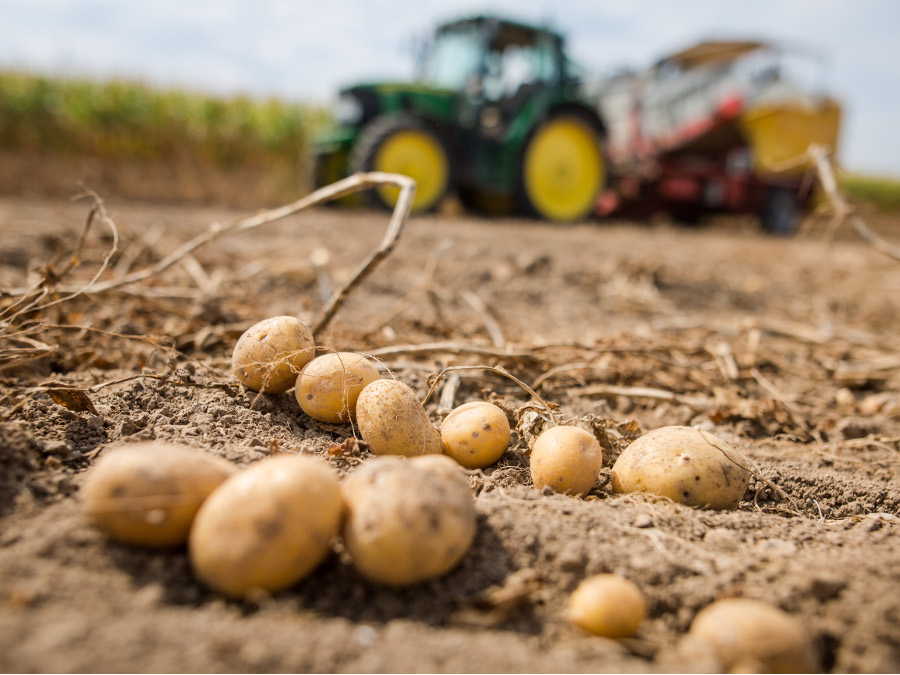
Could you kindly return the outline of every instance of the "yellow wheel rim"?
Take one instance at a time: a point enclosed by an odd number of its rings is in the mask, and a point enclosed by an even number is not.
[[[412,211],[425,211],[435,207],[445,192],[449,176],[448,159],[439,141],[429,132],[418,129],[407,129],[391,133],[380,145],[373,157],[372,170],[399,174],[408,176],[416,180],[417,186],[412,205]],[[395,205],[399,195],[399,188],[379,187],[377,191],[384,202],[391,206]]]
[[[544,218],[559,221],[572,221],[586,217],[593,210],[597,196],[604,181],[605,165],[595,131],[585,122],[573,117],[559,117],[549,121],[536,132],[528,146],[524,161],[524,188],[531,205]]]

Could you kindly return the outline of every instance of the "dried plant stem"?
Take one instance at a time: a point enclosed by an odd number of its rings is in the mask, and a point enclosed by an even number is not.
[[[319,317],[313,324],[311,328],[313,335],[316,339],[327,326],[352,289],[361,283],[394,248],[410,212],[416,187],[415,181],[407,177],[394,174],[376,173],[359,174],[328,187],[336,188],[343,183],[356,180],[350,192],[366,187],[372,187],[376,185],[393,185],[400,188],[400,193],[387,230],[381,244],[357,269],[351,279],[335,292],[331,299],[322,310]],[[340,194],[328,197],[327,201],[349,193],[341,192]],[[315,196],[321,190],[309,196]]]
[[[715,405],[714,401],[707,399],[685,396],[670,391],[647,387],[633,387],[601,384],[581,388],[576,391],[579,395],[626,396],[634,398],[644,398],[671,402],[685,405],[697,412],[705,412],[711,410]]]
[[[846,220],[850,223],[855,233],[878,251],[900,262],[900,250],[884,240],[871,230],[846,202],[838,189],[832,166],[829,160],[827,149],[819,144],[812,144],[806,152],[814,164],[827,197],[835,213],[834,220],[834,229]]]
[[[451,366],[443,369],[436,375],[430,378],[430,388],[423,401],[423,405],[429,400],[437,386],[448,373],[463,371],[481,370],[495,373],[504,377],[514,382],[524,390],[538,403],[545,413],[552,426],[556,426],[558,424],[551,406],[527,384],[504,369],[497,366],[473,365],[469,366]]]
[[[475,292],[468,290],[461,291],[461,296],[480,317],[489,335],[494,346],[503,348],[506,344],[506,340],[499,324],[489,310],[483,299]]]
[[[21,297],[9,306],[0,311],[0,322],[10,325],[19,317],[26,313],[40,311],[73,299],[80,295],[97,290],[98,286],[97,281],[109,265],[112,258],[118,250],[119,237],[117,228],[113,220],[108,215],[102,200],[94,191],[87,190],[76,198],[87,196],[93,200],[93,204],[74,248],[64,266],[59,270],[54,270],[50,264],[45,267],[43,277],[36,285],[28,289],[9,291],[8,295]],[[77,263],[82,248],[93,222],[98,219],[110,229],[113,241],[101,265],[87,284],[79,287],[60,288],[59,283]],[[60,290],[68,295],[41,304],[43,300],[54,290]]]
[[[366,352],[369,356],[381,358],[405,355],[420,355],[438,353],[469,354],[499,358],[506,358],[518,360],[533,360],[534,356],[529,350],[517,351],[492,347],[475,345],[464,343],[448,341],[444,342],[425,343],[417,345],[397,345],[373,349]]]

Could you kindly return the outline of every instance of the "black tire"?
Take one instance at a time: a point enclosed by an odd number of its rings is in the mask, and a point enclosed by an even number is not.
[[[785,187],[772,187],[768,192],[760,219],[764,231],[775,236],[790,236],[794,234],[799,226],[800,216],[800,208],[798,198],[795,190]]]
[[[377,118],[364,128],[350,154],[349,165],[351,172],[383,171],[388,169],[376,166],[378,153],[384,144],[398,133],[412,131],[433,142],[435,150],[442,154],[445,165],[445,178],[436,187],[432,186],[424,202],[420,185],[414,198],[413,211],[421,213],[435,210],[443,200],[452,184],[452,168],[449,154],[444,143],[436,131],[424,122],[408,115],[392,115]],[[384,190],[375,189],[367,192],[372,203],[390,210],[394,209],[394,204]],[[410,176],[421,183],[421,176]],[[408,175],[407,171],[394,171]]]

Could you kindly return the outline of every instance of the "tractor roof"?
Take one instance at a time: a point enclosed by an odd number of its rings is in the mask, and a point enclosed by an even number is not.
[[[495,32],[492,41],[495,46],[501,49],[507,45],[526,44],[533,43],[537,37],[550,38],[561,43],[563,39],[560,34],[546,27],[541,27],[510,20],[490,15],[479,15],[473,17],[463,18],[442,24],[437,28],[438,33],[452,31],[465,26],[489,27]]]

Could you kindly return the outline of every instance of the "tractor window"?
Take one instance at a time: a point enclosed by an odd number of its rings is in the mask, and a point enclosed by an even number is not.
[[[458,91],[463,90],[469,77],[479,72],[483,50],[481,33],[476,30],[458,30],[440,34],[434,43],[429,64],[425,76],[425,81],[433,86]]]
[[[538,83],[555,84],[558,78],[558,69],[556,65],[556,53],[553,47],[553,43],[548,40],[540,40],[527,44],[511,44],[501,50],[495,49],[489,53],[484,85],[485,96],[491,100],[498,100],[512,96],[524,86]]]

